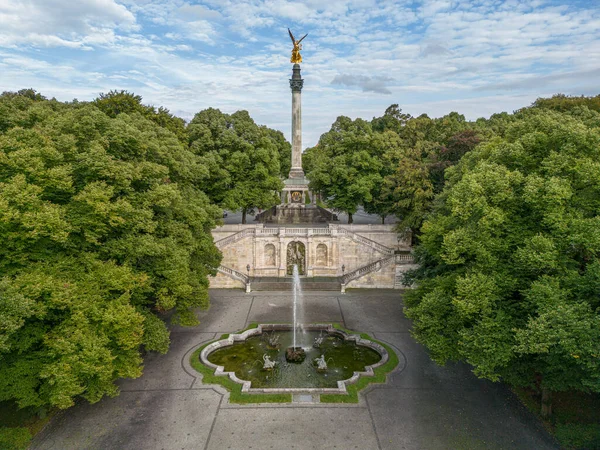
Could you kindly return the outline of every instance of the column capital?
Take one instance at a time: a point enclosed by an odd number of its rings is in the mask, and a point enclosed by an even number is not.
[[[292,92],[301,92],[303,85],[303,81],[304,81],[301,77],[301,69],[299,64],[294,64],[292,77],[289,81]]]
[[[303,85],[304,80],[302,79],[290,79],[289,81],[292,92],[301,92]]]

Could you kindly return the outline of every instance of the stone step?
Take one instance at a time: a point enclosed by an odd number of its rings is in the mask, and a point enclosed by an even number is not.
[[[292,291],[293,287],[293,280],[286,278],[268,278],[270,279],[260,278],[262,279],[251,281],[251,289],[254,291]],[[301,279],[301,289],[304,291],[318,290],[327,291],[340,291],[341,286],[337,278],[318,277],[314,279]]]

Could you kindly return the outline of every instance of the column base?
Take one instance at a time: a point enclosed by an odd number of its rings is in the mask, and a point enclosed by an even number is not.
[[[302,168],[292,168],[289,173],[288,178],[304,178],[305,176],[304,172]]]

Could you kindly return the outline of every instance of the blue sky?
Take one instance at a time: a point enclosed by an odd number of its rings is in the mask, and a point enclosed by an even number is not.
[[[309,33],[303,44],[303,124],[304,146],[313,146],[338,115],[372,119],[394,102],[411,115],[426,113],[434,118],[456,110],[470,119],[527,106],[538,97],[561,93],[576,95],[600,95],[600,1],[596,0],[472,0],[425,0],[403,1],[349,0],[211,0],[199,2],[188,0],[0,0],[0,91],[31,87],[58,100],[91,100],[101,92],[122,88],[143,96],[145,103],[168,107],[173,113],[190,120],[196,112],[211,106],[228,113],[245,108],[257,122],[282,131],[290,139],[291,97],[289,88],[291,43],[285,28],[290,27],[297,37]]]

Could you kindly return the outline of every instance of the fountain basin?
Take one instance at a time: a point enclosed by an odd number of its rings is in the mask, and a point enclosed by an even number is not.
[[[323,348],[313,348],[309,345],[303,349],[307,354],[305,362],[298,364],[289,364],[285,362],[284,351],[270,350],[261,338],[264,332],[282,332],[282,342],[290,339],[285,333],[291,334],[292,324],[264,324],[257,327],[212,343],[205,347],[200,354],[200,359],[203,364],[214,370],[215,375],[225,376],[242,385],[242,392],[251,393],[305,393],[328,394],[347,394],[346,386],[355,382],[362,376],[374,376],[373,369],[386,363],[389,358],[386,350],[377,343],[337,329],[330,324],[316,324],[303,326],[305,340],[312,342],[313,337],[324,334],[327,338]],[[260,363],[262,359],[261,355],[267,354],[274,360],[278,358],[279,364],[272,372],[262,370]],[[313,359],[324,354],[330,365],[326,371],[316,371]],[[351,354],[342,354],[343,347],[350,348]],[[245,346],[239,346],[243,341]],[[364,358],[362,362],[356,359]]]

